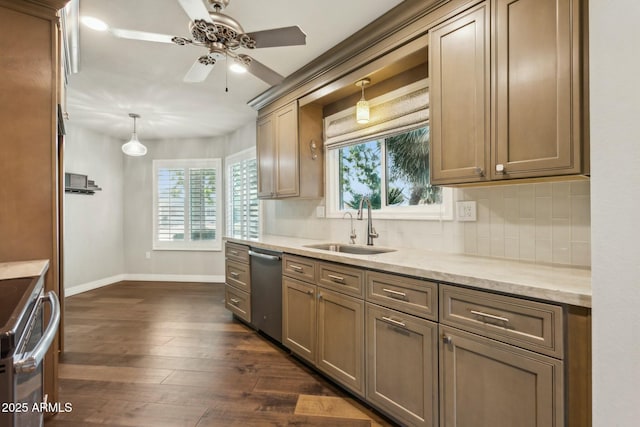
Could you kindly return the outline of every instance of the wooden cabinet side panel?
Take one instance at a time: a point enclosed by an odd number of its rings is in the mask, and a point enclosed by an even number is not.
[[[440,376],[441,426],[513,427],[557,427],[564,426],[564,394],[563,363],[558,360],[483,337],[440,325],[440,332],[443,337],[440,344]]]
[[[298,115],[297,102],[293,102],[281,110],[275,111],[275,143],[276,149],[275,182],[276,186],[275,191],[277,197],[291,197],[299,195],[299,157],[298,148]]]
[[[282,312],[283,324],[282,343],[292,351],[310,362],[314,363],[316,359],[316,327],[317,323],[316,312],[317,308],[316,299],[316,286],[283,276],[282,282],[283,290],[283,314]]]
[[[567,427],[590,427],[592,423],[592,369],[591,310],[583,307],[569,306],[567,310],[565,325],[566,329],[566,356],[565,360],[566,370],[566,386],[567,392],[566,401]]]
[[[492,143],[492,178],[496,179],[580,173],[581,169],[580,152],[580,69],[575,60],[580,53],[580,45],[574,34],[574,29],[581,22],[576,0],[495,0],[494,49],[495,94],[494,103],[495,134]],[[507,174],[496,173],[496,165],[504,165]],[[574,126],[574,120],[578,120],[578,126]]]
[[[431,103],[430,107],[431,121],[431,179],[433,184],[482,181],[486,179],[486,174],[489,143],[489,99],[490,58],[489,53],[489,16],[487,3],[482,5],[452,19],[430,31]]]
[[[57,78],[58,68],[57,31],[55,11],[38,5],[25,2],[4,2],[0,6],[0,96],[0,132],[3,142],[0,149],[0,233],[2,240],[0,247],[0,261],[20,261],[38,259],[49,259],[50,265],[45,277],[45,289],[60,294],[59,272],[58,163],[57,118]],[[59,342],[57,337],[45,357],[44,368],[45,391],[51,401],[56,401],[58,395],[57,378]],[[64,306],[64,300],[60,297],[60,304]],[[48,308],[44,316],[49,317]]]
[[[258,197],[263,198],[273,197],[275,193],[274,177],[275,171],[275,140],[274,115],[268,115],[258,120],[257,125],[257,129],[256,150],[258,166]]]
[[[300,197],[311,198],[320,198],[324,196],[324,158],[323,135],[323,111],[321,105],[310,104],[299,108],[298,115],[299,127],[299,167]],[[316,145],[312,149],[312,143]]]

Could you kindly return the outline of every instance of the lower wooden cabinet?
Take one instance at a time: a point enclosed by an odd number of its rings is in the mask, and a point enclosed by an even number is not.
[[[316,311],[317,305],[316,298],[317,286],[284,276],[283,276],[282,284],[283,288],[283,309],[282,318],[283,324],[282,343],[293,352],[312,363],[316,362],[316,328],[317,322]]]
[[[442,427],[464,426],[485,427],[555,427],[564,425],[563,384],[563,362],[559,360],[451,327],[440,325],[440,414]]]
[[[366,303],[367,354],[367,376],[366,399],[372,404],[406,425],[415,426],[438,426],[438,336],[437,323],[372,304]]]
[[[318,303],[317,338],[318,350],[316,363],[317,367],[357,395],[364,397],[365,393],[364,368],[365,363],[364,356],[365,339],[364,326],[364,301],[359,299],[318,287]]]
[[[225,307],[240,318],[249,323],[251,322],[251,305],[250,294],[240,290],[226,283],[225,288]]]

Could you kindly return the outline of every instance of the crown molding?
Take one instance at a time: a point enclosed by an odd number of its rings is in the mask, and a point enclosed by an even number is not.
[[[282,83],[271,88],[249,101],[248,105],[255,109],[259,110],[278,99],[300,88],[366,51],[379,42],[388,38],[421,19],[431,11],[451,1],[452,0],[406,0],[397,6],[307,64],[284,79]]]

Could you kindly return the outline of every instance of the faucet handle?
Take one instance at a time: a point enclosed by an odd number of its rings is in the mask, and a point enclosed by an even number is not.
[[[373,238],[378,238],[379,236],[379,235],[376,231],[374,227],[371,227],[371,232],[370,230],[369,236]]]

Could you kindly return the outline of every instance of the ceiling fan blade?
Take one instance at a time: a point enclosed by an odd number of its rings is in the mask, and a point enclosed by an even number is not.
[[[183,79],[184,82],[193,83],[201,82],[205,80],[209,74],[213,69],[213,65],[206,65],[201,63],[199,58],[192,66],[186,74]]]
[[[291,27],[286,27],[260,31],[252,32],[246,34],[256,41],[256,48],[263,48],[284,46],[305,45],[306,43],[306,34],[297,26],[289,26]]]
[[[110,32],[116,37],[120,38],[138,40],[172,44],[172,40],[173,36],[169,35],[124,29],[114,28],[110,28]]]
[[[278,85],[285,78],[279,74],[253,58],[251,60],[247,66],[247,71],[264,81],[272,86]]]
[[[211,19],[207,9],[201,0],[178,0],[178,1],[186,13],[192,21],[198,20],[198,19],[207,21],[211,23]]]

